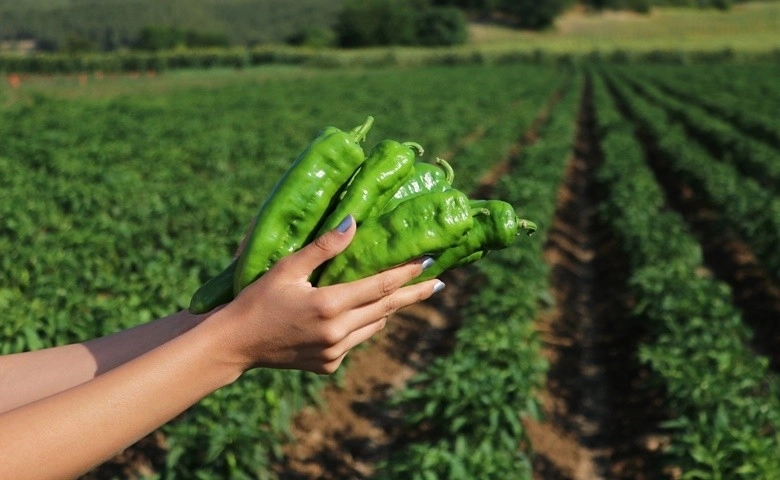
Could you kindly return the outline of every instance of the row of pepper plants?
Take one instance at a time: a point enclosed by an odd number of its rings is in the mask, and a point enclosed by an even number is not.
[[[684,126],[677,122],[662,108],[644,98],[626,82],[615,80],[614,86],[644,132],[656,144],[658,153],[677,177],[686,183],[712,207],[717,208],[721,214],[720,219],[724,229],[732,229],[739,233],[750,246],[758,259],[767,266],[767,270],[776,279],[780,279],[780,252],[777,248],[778,233],[780,229],[780,200],[775,191],[763,187],[755,180],[742,174],[731,164],[720,161],[688,136]]]
[[[495,145],[512,129],[526,124],[562,83],[557,69],[529,65],[467,66],[361,71],[320,71],[294,78],[255,80],[218,87],[187,87],[176,90],[105,98],[56,98],[39,95],[0,109],[0,251],[0,304],[6,319],[0,328],[0,347],[5,354],[93,338],[185,308],[194,289],[228,263],[261,201],[300,150],[326,124],[350,129],[372,114],[376,120],[364,148],[385,137],[421,143],[429,160],[459,146],[450,159],[465,186],[479,169],[460,159],[478,157],[482,169],[499,158]],[[167,454],[164,465],[155,465],[164,478],[262,478],[286,437],[293,414],[304,405],[315,402],[327,378],[300,372],[257,370],[233,385],[212,394],[162,430]],[[441,102],[443,91],[454,100]]]
[[[728,121],[740,130],[758,139],[780,147],[780,131],[777,127],[776,112],[780,97],[776,84],[780,76],[780,70],[776,63],[759,63],[739,67],[729,66],[721,64],[680,67],[664,66],[654,68],[638,65],[622,68],[623,71],[650,81],[665,92],[681,100],[704,109],[712,116]]]
[[[729,287],[709,275],[703,274],[702,253],[699,245],[689,232],[681,216],[666,206],[664,194],[647,162],[643,146],[636,136],[636,130],[649,128],[644,119],[635,122],[618,111],[616,101],[628,103],[632,114],[641,112],[635,94],[619,81],[612,79],[609,84],[621,94],[613,97],[602,76],[595,75],[593,88],[603,161],[597,173],[597,181],[606,194],[600,212],[631,262],[627,287],[636,302],[633,314],[641,320],[648,332],[639,349],[640,359],[651,367],[653,375],[648,386],[660,386],[665,393],[663,405],[667,419],[662,426],[669,439],[665,451],[667,475],[685,479],[732,479],[776,478],[780,473],[780,380],[769,368],[767,359],[755,354],[748,345],[751,334],[731,300]],[[668,136],[675,135],[668,125],[661,136],[651,140],[660,144]]]
[[[706,110],[665,92],[654,83],[640,78],[628,71],[621,71],[625,81],[629,82],[637,92],[657,105],[663,107],[671,118],[683,125],[689,136],[704,147],[713,157],[729,163],[743,174],[752,178],[771,191],[780,192],[780,150],[765,142],[757,139],[736,128],[732,122],[714,116]],[[769,124],[764,124],[767,129],[771,128]]]
[[[476,265],[469,279],[469,301],[459,312],[463,324],[457,332],[452,354],[438,359],[393,398],[389,408],[400,408],[409,414],[403,418],[404,428],[425,433],[420,440],[403,445],[384,462],[375,478],[404,478],[413,479],[532,478],[531,453],[528,449],[528,438],[522,423],[522,417],[538,418],[540,408],[535,394],[542,387],[548,366],[541,353],[541,343],[533,323],[548,296],[548,267],[542,256],[546,228],[552,223],[557,191],[572,149],[575,121],[580,93],[581,76],[576,73],[567,77],[562,99],[555,103],[549,118],[539,132],[540,140],[521,149],[519,156],[511,157],[511,170],[498,181],[493,189],[493,195],[515,204],[520,215],[532,217],[541,227],[537,236],[520,242],[513,248],[492,253]],[[514,131],[514,142],[520,141],[521,131]]]

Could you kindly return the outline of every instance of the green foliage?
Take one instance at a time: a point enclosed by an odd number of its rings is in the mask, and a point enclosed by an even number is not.
[[[405,0],[401,1],[383,0],[362,1],[358,0],[347,0],[339,16],[335,29],[339,45],[343,47],[352,47],[404,45],[449,46],[465,43],[468,38],[466,18],[461,11],[455,8],[429,6],[428,0]]]
[[[519,28],[537,30],[546,28],[552,25],[553,21],[568,7],[575,3],[570,0],[549,0],[542,2],[531,0],[487,0],[483,1],[473,0],[434,0],[432,4],[457,7],[483,16],[495,14],[499,14],[503,17],[502,21]]]
[[[714,8],[720,10],[727,10],[731,8],[734,3],[745,3],[745,0],[586,0],[582,3],[597,10],[606,9],[620,10],[625,9],[632,10],[643,13],[648,13],[653,6],[671,6],[684,7],[707,8]]]
[[[569,4],[568,0],[546,0],[542,3],[535,0],[507,0],[501,4],[501,11],[513,17],[514,23],[520,28],[532,29],[537,30],[546,28],[552,25],[554,21],[563,11]]]
[[[297,46],[312,47],[326,47],[333,46],[336,41],[335,33],[332,29],[323,27],[313,27],[309,26],[302,29],[287,38],[286,43]]]
[[[697,191],[698,195],[723,213],[722,228],[736,229],[751,247],[755,255],[768,266],[769,273],[780,280],[780,252],[776,247],[777,237],[775,232],[780,232],[780,200],[775,194],[777,184],[770,179],[769,188],[762,186],[756,178],[740,175],[734,165],[716,160],[701,145],[691,142],[685,129],[658,106],[648,104],[648,100],[637,94],[626,95],[628,104],[638,112],[637,120],[657,145],[659,156],[669,163],[670,170]],[[767,161],[767,169],[760,173],[771,172],[772,154],[772,148],[765,150],[771,157],[755,159],[759,165]],[[622,88],[631,88],[628,83]]]
[[[653,369],[654,375],[649,381],[665,391],[665,408],[670,419],[663,424],[670,437],[670,445],[664,452],[669,463],[681,471],[681,479],[728,479],[773,478],[780,475],[780,378],[769,369],[768,359],[755,354],[748,345],[750,333],[733,303],[729,286],[700,273],[702,259],[698,243],[687,231],[687,227],[678,213],[664,209],[664,194],[645,162],[644,153],[630,125],[617,113],[614,101],[601,78],[594,77],[594,94],[604,160],[598,174],[598,182],[607,196],[601,208],[601,216],[619,240],[631,263],[631,273],[628,284],[636,303],[634,314],[644,322],[650,334],[639,349],[639,358]],[[628,106],[631,115],[643,119],[637,125],[645,131],[651,125],[659,136],[650,141],[657,142],[674,128],[659,111],[642,101],[623,83],[608,75],[615,97]],[[735,175],[722,172],[713,175]]]
[[[234,0],[227,2],[216,0],[116,0],[112,1],[94,0],[81,0],[77,2],[52,1],[48,2],[8,1],[0,2],[0,16],[3,20],[0,30],[0,39],[33,38],[44,43],[48,50],[63,50],[68,35],[79,35],[105,51],[123,47],[131,47],[143,28],[153,26],[212,33],[226,39],[232,44],[250,45],[264,43],[282,43],[289,37],[301,31],[303,26],[330,29],[341,6],[341,0]]]
[[[459,10],[454,8],[440,7],[432,7],[424,11],[418,15],[416,23],[416,43],[421,45],[432,46],[448,46],[462,44],[466,42],[468,38],[468,33],[466,19],[463,13]]]
[[[386,45],[410,45],[416,43],[416,32],[415,27],[420,4],[420,0],[346,0],[335,27],[339,45],[346,47]]]
[[[180,47],[200,48],[207,47],[226,47],[230,44],[227,35],[222,34],[202,32],[192,29],[183,29],[174,27],[158,26],[147,26],[142,29],[133,45],[134,47],[142,50],[153,51],[168,50]]]

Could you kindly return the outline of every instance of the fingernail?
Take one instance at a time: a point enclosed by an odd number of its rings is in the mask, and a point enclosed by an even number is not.
[[[421,266],[423,271],[427,269],[433,265],[434,261],[435,260],[431,257],[424,257],[423,262],[422,260]]]
[[[439,292],[443,290],[445,287],[445,283],[444,283],[440,281],[436,283],[433,288],[433,292],[434,294]]]
[[[340,233],[345,233],[353,223],[353,218],[351,214],[349,214],[337,225],[336,230]]]

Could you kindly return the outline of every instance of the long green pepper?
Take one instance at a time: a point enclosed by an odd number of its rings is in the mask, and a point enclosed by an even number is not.
[[[368,154],[365,161],[345,189],[339,201],[319,230],[318,236],[336,227],[347,215],[351,214],[358,224],[370,216],[375,216],[378,212],[404,183],[414,174],[416,156],[424,154],[423,148],[415,142],[398,142],[393,140],[385,139],[376,144]]]
[[[518,218],[513,206],[505,201],[497,200],[471,200],[469,203],[473,217],[474,223],[457,244],[441,253],[431,267],[410,282],[412,284],[434,278],[450,269],[463,266],[475,262],[485,256],[488,251],[509,248],[523,231],[530,235],[537,229],[536,225],[532,222]]]
[[[370,115],[363,124],[348,132],[344,132],[334,127],[326,127],[296,159],[274,188],[271,194],[260,208],[245,247],[238,259],[233,285],[234,295],[267,271],[280,259],[292,253],[313,240],[321,224],[337,199],[337,194],[348,182],[366,159],[361,144],[374,121]]]
[[[439,253],[457,244],[461,238],[473,225],[471,210],[467,196],[455,188],[442,192],[436,192],[419,195],[399,204],[396,208],[384,214],[366,219],[357,231],[350,245],[342,252],[327,263],[316,285],[325,286],[361,279],[413,259],[428,255],[435,256]]]
[[[233,283],[238,259],[234,259],[227,267],[200,286],[192,296],[188,309],[191,313],[198,314],[210,311],[220,305],[226,304],[234,298],[233,289]]]
[[[401,202],[425,193],[438,192],[444,191],[452,187],[454,179],[454,172],[450,164],[445,160],[437,157],[434,165],[426,162],[415,162],[414,174],[402,185],[397,190],[384,206],[380,210],[380,214],[385,213],[398,206]]]

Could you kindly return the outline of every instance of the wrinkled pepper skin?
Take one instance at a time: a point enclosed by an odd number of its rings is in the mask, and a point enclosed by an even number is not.
[[[368,117],[365,123],[346,133],[334,127],[326,127],[298,156],[291,166],[277,183],[257,214],[255,225],[238,260],[233,283],[233,294],[237,295],[240,291],[266,272],[280,259],[298,250],[313,239],[342,188],[346,185],[366,159],[361,144],[373,122],[373,117]]]
[[[502,249],[510,247],[518,236],[524,231],[530,236],[536,229],[536,225],[532,222],[518,218],[512,204],[499,200],[470,200],[470,207],[474,222],[472,228],[468,230],[459,243],[441,253],[432,266],[410,282],[411,284],[435,278],[450,269],[468,265],[484,257],[489,251]]]
[[[416,258],[426,255],[434,256],[458,243],[463,235],[472,227],[473,221],[467,196],[456,189],[450,189],[444,192],[436,192],[419,195],[403,202],[389,212],[366,220],[358,229],[350,245],[342,252],[327,263],[316,286],[326,286],[361,279]]]
[[[420,194],[427,193],[444,191],[452,187],[454,179],[454,172],[450,164],[443,159],[437,158],[435,164],[420,162],[415,163],[415,172],[410,179],[402,185],[380,210],[380,214],[385,213],[396,207],[402,202]]]
[[[319,230],[318,236],[336,227],[350,213],[358,224],[370,216],[375,216],[378,212],[404,183],[414,174],[415,160],[416,156],[423,154],[423,149],[420,145],[413,142],[400,142],[386,139],[379,142],[368,154],[365,161],[345,189],[339,201]]]
[[[199,314],[208,312],[221,305],[228,303],[234,298],[233,289],[233,281],[238,259],[234,259],[225,269],[208,280],[196,290],[191,299],[188,309],[192,314]]]

